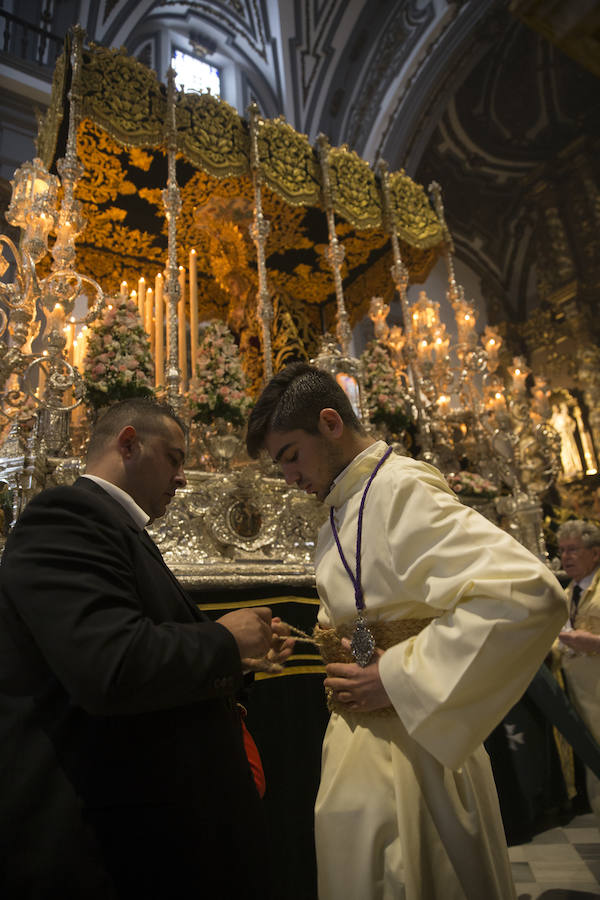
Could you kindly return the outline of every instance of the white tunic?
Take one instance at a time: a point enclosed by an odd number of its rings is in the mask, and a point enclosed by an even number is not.
[[[436,469],[419,461],[391,455],[371,483],[363,514],[362,583],[368,621],[433,618],[420,634],[388,649],[380,659],[380,677],[398,715],[385,717],[374,714],[332,714],[324,742],[321,782],[316,805],[316,837],[320,900],[508,900],[515,895],[489,759],[480,744],[524,692],[564,621],[566,606],[562,588],[544,565],[510,536],[459,501]],[[354,591],[327,522],[320,532],[316,556],[316,578],[321,604],[318,619],[323,628],[354,621]],[[387,446],[380,441],[358,456],[338,479],[325,502],[334,508],[340,540],[351,569],[355,569],[357,518],[364,485]]]

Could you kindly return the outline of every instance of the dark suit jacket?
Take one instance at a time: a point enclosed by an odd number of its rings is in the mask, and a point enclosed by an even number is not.
[[[72,486],[46,490],[31,500],[8,538],[0,569],[0,859],[4,858],[6,897],[113,897],[104,874],[107,870],[119,897],[183,897],[185,879],[195,876],[199,888],[239,870],[243,896],[255,896],[254,851],[248,836],[260,832],[258,799],[244,752],[233,696],[243,680],[237,644],[227,629],[206,619],[190,601],[145,531],[137,526],[122,506],[91,480],[81,478]],[[29,886],[36,880],[55,887],[39,893]]]

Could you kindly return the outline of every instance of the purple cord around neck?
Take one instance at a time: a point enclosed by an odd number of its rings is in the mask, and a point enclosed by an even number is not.
[[[341,560],[354,586],[356,608],[360,611],[365,609],[364,597],[361,582],[361,558],[363,514],[367,493],[372,482],[380,468],[392,452],[392,448],[388,447],[385,453],[378,462],[371,474],[364,489],[360,504],[358,516],[356,548],[356,574],[353,573],[348,563],[342,548],[334,518],[334,508],[330,507],[330,524]]]

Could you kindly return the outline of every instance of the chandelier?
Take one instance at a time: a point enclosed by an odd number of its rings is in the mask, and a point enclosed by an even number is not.
[[[544,557],[541,499],[560,471],[560,436],[550,423],[551,409],[548,400],[550,393],[543,379],[538,377],[531,397],[526,384],[530,371],[523,358],[515,357],[503,377],[500,364],[501,334],[488,325],[480,338],[476,329],[477,315],[473,304],[466,301],[463,288],[455,279],[452,240],[446,224],[440,186],[435,181],[429,186],[433,202],[444,232],[448,286],[446,298],[454,313],[456,338],[450,335],[440,317],[440,303],[430,300],[424,290],[411,305],[407,297],[408,274],[400,255],[398,242],[390,229],[394,258],[392,273],[401,305],[404,327],[387,325],[389,306],[379,297],[372,297],[369,313],[377,341],[386,346],[398,383],[412,413],[420,457],[443,470],[451,484],[459,482],[461,472],[475,473],[485,479],[497,495],[495,506],[499,516],[506,519],[510,530],[528,547]],[[384,199],[388,196],[386,164],[379,164]]]
[[[76,239],[84,227],[80,204],[74,197],[75,187],[84,170],[76,154],[77,90],[81,53],[81,31],[77,29],[70,63],[73,68],[68,135],[65,156],[57,162],[58,176],[50,175],[39,158],[21,165],[12,180],[12,199],[5,218],[22,232],[18,248],[7,235],[0,235],[0,275],[5,275],[12,264],[12,281],[0,282],[0,339],[0,385],[0,435],[5,438],[11,431],[15,436],[18,424],[36,417],[36,441],[44,452],[57,452],[68,443],[69,414],[81,404],[83,393],[82,379],[74,363],[76,351],[75,328],[82,329],[96,319],[104,303],[103,291],[94,279],[75,270]],[[42,277],[38,276],[37,265],[48,253],[51,234],[56,236],[50,252],[52,260],[49,273]],[[85,314],[79,314],[79,305],[85,305]]]

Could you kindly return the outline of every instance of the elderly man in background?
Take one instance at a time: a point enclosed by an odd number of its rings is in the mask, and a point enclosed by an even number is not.
[[[562,525],[557,533],[559,550],[564,571],[572,579],[567,588],[567,596],[569,607],[569,621],[559,636],[558,648],[569,694],[574,706],[595,739],[600,743],[600,529],[588,522],[580,520],[571,520]],[[595,814],[600,817],[600,780],[588,768],[586,780],[589,802]]]

